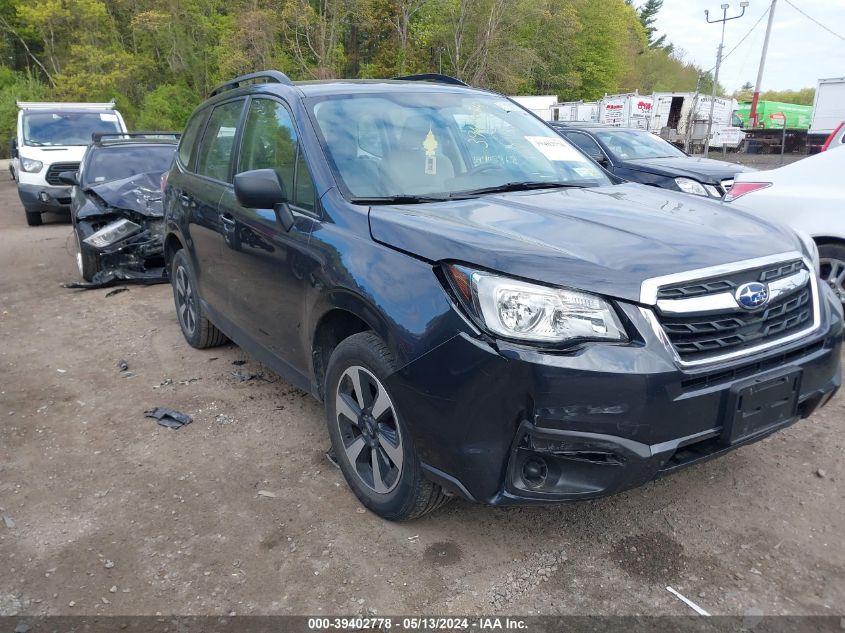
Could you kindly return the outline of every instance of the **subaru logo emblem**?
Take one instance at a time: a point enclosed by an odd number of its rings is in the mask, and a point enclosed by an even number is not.
[[[735,299],[740,306],[746,309],[751,310],[759,308],[768,303],[769,299],[769,291],[768,286],[758,282],[752,282],[743,285],[738,288],[735,294]]]

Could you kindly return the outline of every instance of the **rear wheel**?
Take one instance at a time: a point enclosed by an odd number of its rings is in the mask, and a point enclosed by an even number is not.
[[[820,244],[819,249],[821,272],[821,277],[834,291],[842,302],[845,303],[845,245],[839,244]]]
[[[26,221],[29,226],[39,226],[43,224],[42,216],[40,212],[36,212],[25,210]]]
[[[326,376],[326,409],[328,429],[334,452],[347,483],[364,506],[385,519],[397,521],[414,519],[438,508],[448,499],[439,486],[425,479],[410,433],[386,385],[386,379],[397,370],[392,355],[383,341],[370,331],[351,336],[340,343],[330,358]]]
[[[171,265],[171,280],[179,324],[186,341],[193,347],[201,349],[222,345],[229,339],[209,320],[202,307],[197,294],[195,278],[187,256],[183,250],[178,250],[174,256]]]

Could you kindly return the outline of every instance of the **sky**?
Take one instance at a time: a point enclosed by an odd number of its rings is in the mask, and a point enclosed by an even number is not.
[[[772,31],[761,90],[779,90],[815,87],[819,78],[845,76],[845,42],[810,21],[784,0],[777,0]],[[721,24],[706,24],[704,10],[710,9],[710,20],[722,16],[721,4],[729,3],[728,17],[741,13],[738,0],[665,0],[655,26],[659,34],[667,33],[667,40],[683,51],[685,59],[705,69],[714,68],[721,29]],[[730,93],[748,81],[755,84],[767,20],[767,15],[737,49],[723,60],[719,81]],[[845,38],[845,0],[789,0],[797,7]],[[770,5],[771,0],[751,0],[744,17],[726,22],[725,55],[749,32]]]

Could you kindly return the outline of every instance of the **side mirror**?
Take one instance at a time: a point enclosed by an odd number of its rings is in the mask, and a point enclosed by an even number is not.
[[[234,178],[234,190],[236,198],[241,205],[248,208],[265,209],[272,209],[278,204],[287,202],[287,197],[284,186],[276,171],[272,169],[257,169],[236,174]]]
[[[18,158],[19,155],[17,139],[14,137],[10,139],[10,158]]]
[[[64,184],[73,186],[75,185],[79,185],[79,183],[76,172],[72,171],[65,171],[58,174],[58,180]]]
[[[287,231],[294,225],[294,217],[288,205],[288,200],[284,185],[276,171],[272,169],[257,169],[236,174],[234,178],[234,191],[236,199],[243,207],[257,209],[274,209],[279,220]]]

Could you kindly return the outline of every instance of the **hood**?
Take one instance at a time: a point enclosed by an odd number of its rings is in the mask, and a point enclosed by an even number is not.
[[[655,158],[649,159],[635,159],[624,161],[621,165],[632,170],[653,173],[670,177],[690,177],[706,184],[718,184],[724,179],[732,178],[738,173],[755,170],[751,168],[736,164],[712,159],[686,156],[678,157]]]
[[[162,193],[160,189],[160,179],[163,172],[148,172],[124,179],[89,185],[83,190],[87,198],[92,199],[96,202],[96,206],[86,205],[78,213],[78,217],[82,218],[120,210],[134,212],[147,217],[163,217],[163,206]]]
[[[20,147],[19,152],[21,156],[31,159],[42,161],[45,166],[45,170],[51,164],[55,163],[74,162],[80,162],[88,146],[30,146],[26,145]]]
[[[667,190],[631,184],[595,188],[569,189],[546,192],[523,192],[441,203],[371,207],[369,214],[371,233],[376,241],[432,261],[456,261],[526,279],[593,292],[635,302],[639,301],[642,281],[650,278],[789,251],[801,251],[801,243],[791,230],[707,200]]]

